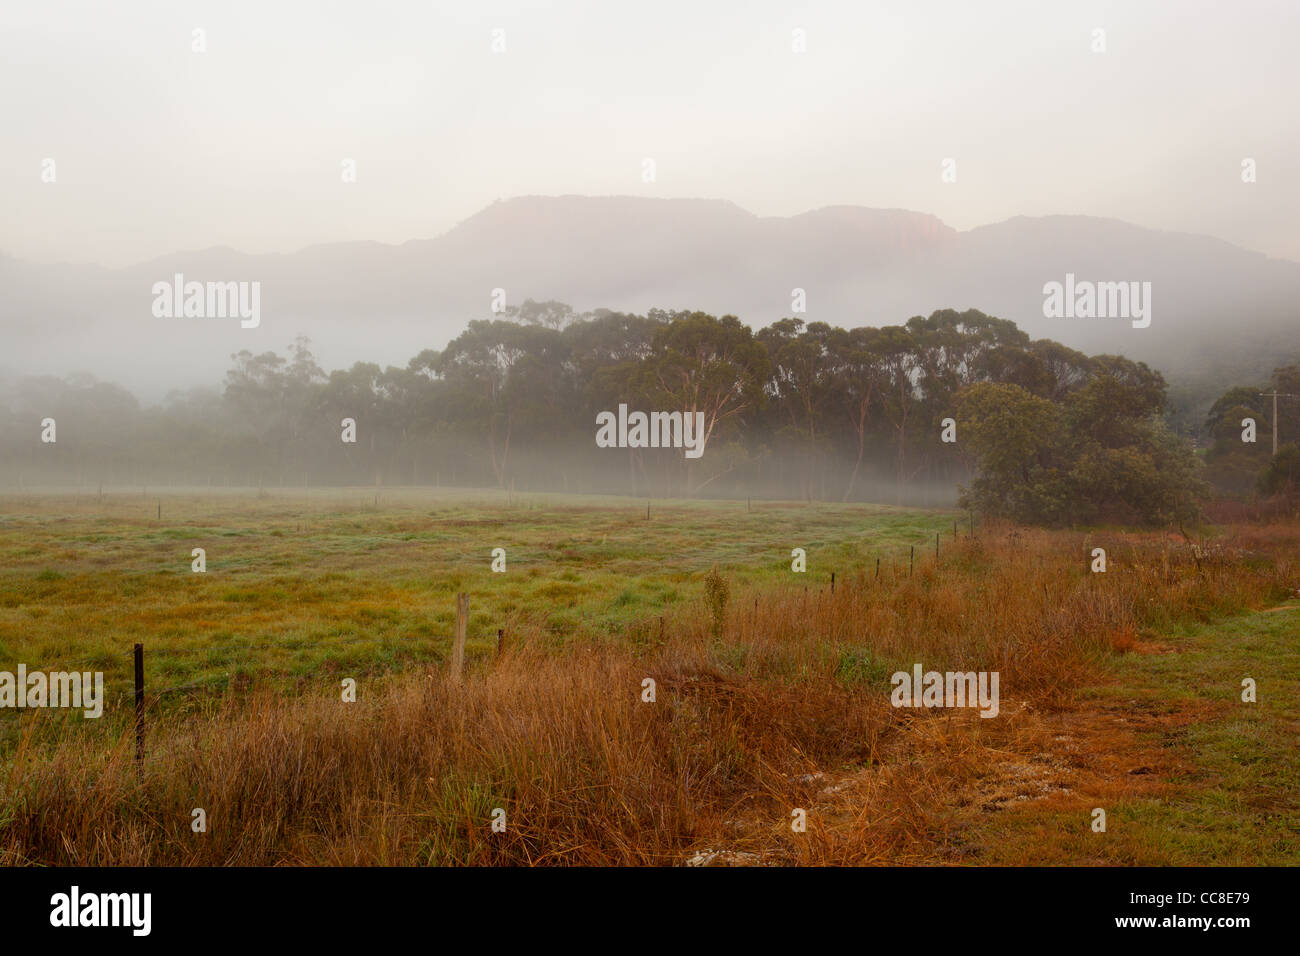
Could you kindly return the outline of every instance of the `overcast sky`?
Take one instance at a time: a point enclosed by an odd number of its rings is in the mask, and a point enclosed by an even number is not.
[[[759,215],[788,215],[837,203],[933,212],[959,230],[1023,214],[1078,213],[1122,218],[1149,227],[1211,234],[1266,254],[1300,260],[1300,126],[1298,122],[1300,5],[1292,2],[804,2],[307,2],[6,2],[0,5],[0,251],[25,259],[125,265],[176,250],[225,245],[252,252],[278,252],[334,240],[402,241],[437,236],[495,199],[533,193],[726,198]],[[1244,157],[1256,159],[1258,183],[1240,181]],[[343,159],[356,160],[356,183],[340,182]],[[956,160],[956,183],[941,182],[943,159]],[[645,158],[656,161],[656,182],[642,182]],[[791,51],[796,27],[806,34],[806,53]],[[40,181],[45,159],[54,159],[55,183]],[[1092,52],[1095,28],[1104,28],[1106,51]],[[193,52],[195,28],[205,30],[206,52]],[[493,52],[494,30],[504,30],[505,52]]]

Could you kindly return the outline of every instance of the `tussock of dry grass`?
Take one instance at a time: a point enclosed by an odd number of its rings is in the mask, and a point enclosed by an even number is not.
[[[852,574],[836,588],[731,593],[718,638],[707,606],[665,619],[648,618],[619,641],[554,645],[540,628],[519,630],[501,660],[474,660],[461,683],[426,671],[362,681],[355,704],[342,703],[333,677],[304,695],[258,686],[150,715],[147,761],[137,777],[129,721],[61,722],[57,734],[30,720],[0,779],[0,862],[85,865],[462,864],[676,864],[703,850],[722,848],[766,862],[857,863],[930,861],[945,838],[943,812],[953,793],[978,778],[980,750],[1028,732],[1025,714],[1060,708],[1101,659],[1152,626],[1267,605],[1295,588],[1297,531],[1273,528],[1221,542],[1209,553],[1166,537],[1026,532],[990,528],[978,540],[947,541],[943,561]],[[1001,676],[1001,717],[896,711],[889,706],[889,675],[918,661],[928,669],[997,670]],[[1106,546],[1110,568],[1105,576],[1088,573],[1088,552]],[[791,808],[809,808],[808,833],[790,833]],[[208,833],[190,831],[195,806],[207,810]],[[646,676],[657,682],[656,703],[640,700]],[[491,832],[493,809],[506,811],[506,833]]]

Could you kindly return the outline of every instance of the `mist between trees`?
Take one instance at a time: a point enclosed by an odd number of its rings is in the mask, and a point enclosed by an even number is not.
[[[26,378],[5,385],[2,483],[20,487],[260,486],[289,489],[327,485],[450,486],[662,497],[753,497],[967,506],[985,513],[1050,524],[1109,519],[1155,523],[1194,519],[1206,489],[1192,445],[1165,426],[1166,384],[1159,372],[1118,355],[1086,356],[1051,340],[1032,340],[1011,322],[974,311],[940,311],[893,327],[844,329],[788,317],[755,332],[735,317],[653,310],[642,316],[602,310],[578,315],[562,303],[528,301],[491,320],[475,320],[442,351],[423,350],[403,368],[361,362],[327,373],[316,363],[308,340],[299,337],[283,354],[238,352],[222,387],[197,387],[147,409],[123,388],[84,376]],[[596,415],[624,404],[631,410],[703,412],[708,439],[703,457],[691,461],[677,448],[597,448]],[[56,442],[41,442],[41,421],[57,420]],[[342,441],[343,419],[355,420],[355,442]]]

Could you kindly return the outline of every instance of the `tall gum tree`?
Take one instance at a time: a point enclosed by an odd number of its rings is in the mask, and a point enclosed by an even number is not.
[[[643,364],[642,371],[645,393],[651,395],[663,410],[703,413],[705,450],[721,424],[730,422],[764,401],[763,386],[770,374],[771,365],[765,348],[736,316],[728,315],[718,318],[702,312],[694,312],[676,317],[655,334],[653,354]],[[695,475],[700,459],[683,459],[687,495],[694,494],[727,472],[717,472],[697,484]]]

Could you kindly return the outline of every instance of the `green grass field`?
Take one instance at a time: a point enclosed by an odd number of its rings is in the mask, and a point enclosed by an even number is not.
[[[1146,708],[1165,707],[1196,716],[1182,725],[1143,727],[1138,738],[1146,747],[1177,751],[1179,759],[1168,779],[1171,789],[1164,798],[1127,801],[1119,806],[1121,825],[1115,828],[1119,856],[1137,863],[1197,864],[1206,862],[1293,865],[1300,856],[1300,762],[1297,758],[1297,741],[1300,737],[1300,606],[1271,610],[1204,627],[1181,627],[1168,634],[1170,652],[1145,655],[1126,655],[1117,667],[1120,685],[1099,690],[1102,701],[1125,697]],[[1256,680],[1256,702],[1242,702],[1242,679]]]
[[[1181,625],[1161,634],[1141,652],[1119,655],[1105,668],[1105,682],[1081,691],[1077,708],[1054,719],[1051,731],[1055,758],[1042,763],[1061,791],[1044,800],[1039,793],[1004,812],[969,817],[962,840],[980,848],[980,863],[1079,865],[1295,865],[1300,858],[1300,755],[1295,744],[1300,731],[1300,607],[1275,608],[1207,625]],[[1090,807],[1102,806],[1109,814],[1105,835],[1090,831]],[[1255,703],[1242,701],[1242,680],[1250,676],[1258,683]]]
[[[628,625],[699,597],[704,573],[716,563],[737,586],[827,586],[830,574],[908,560],[908,547],[916,545],[918,562],[932,555],[936,531],[951,537],[953,522],[965,516],[876,506],[757,502],[650,501],[624,498],[389,489],[376,498],[373,491],[195,494],[9,497],[0,501],[0,661],[23,661],[33,670],[83,666],[104,671],[110,700],[129,692],[131,646],[144,642],[149,689],[196,683],[214,688],[253,677],[292,681],[326,671],[358,676],[439,660],[449,651],[457,591],[471,594],[468,652],[483,655],[494,645],[497,627],[541,626],[558,640],[620,634]],[[807,550],[807,574],[791,573],[791,549]],[[506,549],[506,573],[491,572],[492,548]],[[206,573],[191,571],[192,548],[206,550]]]
[[[244,792],[211,767],[240,767],[292,789],[305,754],[357,761],[351,788],[319,792],[329,820],[355,820],[357,806],[385,807],[436,762],[454,794],[480,792],[485,780],[514,794],[523,814],[542,819],[555,796],[611,801],[537,826],[532,852],[570,852],[586,843],[591,812],[624,821],[628,800],[651,809],[685,794],[675,759],[701,760],[697,782],[749,770],[741,793],[721,788],[670,826],[642,821],[590,860],[679,860],[704,844],[754,849],[776,860],[1041,864],[1294,863],[1300,856],[1296,731],[1300,729],[1300,634],[1295,527],[1224,528],[1201,559],[1191,542],[1166,532],[1105,529],[1043,531],[991,524],[970,542],[965,515],[877,506],[729,501],[651,501],[598,497],[359,489],[328,492],[0,496],[0,669],[104,671],[106,717],[89,736],[79,713],[0,712],[0,753],[13,769],[11,852],[21,860],[85,859],[93,840],[70,849],[52,835],[67,827],[90,833],[105,805],[129,823],[138,809],[131,759],[131,644],[145,644],[153,801],[192,807],[188,773],[216,773],[204,786],[214,799],[243,808]],[[887,705],[889,671],[919,660],[935,666],[999,660],[1007,697],[998,722],[893,712]],[[779,794],[816,778],[817,843],[789,843]],[[445,681],[457,592],[470,594],[469,679],[453,692]],[[623,708],[644,663],[662,678],[660,724]],[[716,564],[735,601],[727,634],[711,630],[704,579]],[[385,861],[400,830],[384,811],[373,816],[383,839],[343,841],[359,859]],[[317,860],[310,847],[271,842],[244,860]],[[373,678],[358,709],[337,710],[340,677]],[[82,803],[81,778],[58,775],[103,759],[98,796]],[[399,795],[412,819],[445,813],[409,787]],[[404,737],[416,726],[429,731],[413,776]],[[493,660],[497,628],[520,636],[520,653]],[[1112,559],[1106,575],[1088,573],[1090,549],[1101,541]],[[449,860],[478,860],[475,842],[448,843]],[[124,840],[107,859],[138,860],[138,841]],[[807,573],[791,573],[791,549],[807,550]],[[1242,678],[1258,681],[1258,702],[1240,701]],[[632,793],[656,766],[657,796]],[[292,825],[315,835],[325,819],[310,814]],[[1104,835],[1088,827],[1095,807],[1109,816]],[[206,549],[206,573],[192,572],[192,548]],[[506,549],[506,573],[491,571],[493,548]],[[244,852],[236,844],[212,850],[216,861]],[[178,847],[151,830],[155,853]],[[310,785],[326,789],[332,772],[319,771]],[[219,763],[186,763],[191,750]],[[826,600],[832,571],[843,585]],[[913,546],[919,573],[906,577]]]

